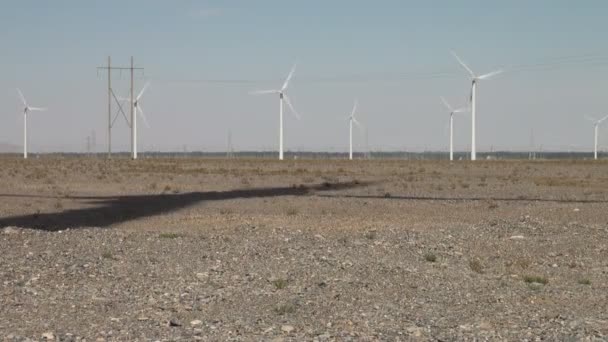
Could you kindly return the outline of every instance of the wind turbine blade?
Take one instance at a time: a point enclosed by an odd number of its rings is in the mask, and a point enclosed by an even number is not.
[[[477,79],[482,80],[486,80],[491,78],[495,76],[504,72],[504,70],[497,70],[477,77]]]
[[[47,109],[48,108],[34,107],[29,107],[29,110],[32,111],[46,111]]]
[[[475,76],[474,72],[472,71],[454,51],[450,51],[450,52],[456,59],[461,66],[474,78]]]
[[[596,123],[598,120],[590,116],[586,115],[585,114],[585,119],[593,123]]]
[[[608,115],[602,118],[603,119],[598,120],[598,124],[602,122],[608,118]]]
[[[277,90],[260,90],[258,91],[253,91],[249,92],[249,94],[254,95],[271,94],[275,94],[280,92]]]
[[[445,99],[442,95],[440,98],[445,107],[451,112],[454,112],[453,108],[450,105]]]
[[[281,88],[281,91],[285,91],[288,87],[290,81],[296,69],[297,64],[294,64],[283,85]]]
[[[467,107],[463,107],[452,111],[454,113],[461,113],[466,112],[470,109]]]
[[[353,121],[361,132],[365,132],[365,126],[357,120],[353,118]]]
[[[150,126],[141,106],[138,103],[137,110],[138,112],[142,118],[144,123],[147,128],[150,128]]]
[[[351,116],[353,119],[358,105],[358,100],[355,99],[354,105],[351,113]]]
[[[291,111],[298,120],[300,120],[300,116],[293,106],[289,98],[285,93],[283,96],[284,101],[285,101],[286,105],[287,104]]]
[[[142,89],[138,95],[137,94],[136,100],[139,100],[144,93],[148,86],[149,86],[150,82],[147,82]]]
[[[23,103],[25,107],[27,107],[27,103],[24,96],[19,88],[17,88],[17,91],[19,95],[21,100]]]

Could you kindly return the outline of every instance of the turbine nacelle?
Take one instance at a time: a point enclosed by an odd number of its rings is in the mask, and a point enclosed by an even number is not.
[[[471,80],[473,84],[480,80],[486,80],[504,72],[505,71],[501,69],[497,70],[478,76],[473,72],[471,68],[469,68],[467,64],[453,51],[450,51],[451,53],[456,59],[461,66],[469,73]]]
[[[594,126],[598,126],[604,121],[607,119],[608,119],[608,115],[598,120],[598,119],[586,115],[585,117],[586,119],[594,124]]]
[[[449,104],[443,96],[440,97],[442,104],[447,108],[450,113],[451,117],[454,114],[458,113],[462,113],[468,111],[469,109],[469,107],[463,107],[455,109]]]
[[[34,111],[44,111],[48,110],[46,108],[34,107],[30,107],[27,102],[23,94],[20,89],[17,88],[17,91],[20,98],[24,106],[23,109],[23,113],[26,114],[29,112]]]
[[[251,91],[250,94],[254,95],[277,94],[279,95],[280,101],[285,102],[294,116],[299,120],[301,118],[299,114],[295,109],[292,104],[290,99],[285,92],[288,87],[291,80],[295,72],[297,64],[294,64],[282,86],[280,89],[265,90]]]

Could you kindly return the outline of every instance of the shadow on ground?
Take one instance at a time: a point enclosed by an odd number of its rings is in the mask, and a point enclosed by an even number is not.
[[[52,198],[84,201],[85,208],[73,209],[52,213],[40,213],[0,218],[0,228],[11,226],[49,231],[90,227],[106,228],[118,223],[146,217],[164,214],[200,203],[204,201],[218,201],[225,200],[287,196],[303,196],[322,191],[333,191],[353,188],[367,185],[367,183],[357,182],[349,182],[347,183],[325,183],[313,186],[281,187],[237,190],[217,192],[195,192],[179,194],[166,194],[101,197],[87,196],[73,197],[36,196],[12,194],[0,194],[0,198]]]
[[[514,202],[541,202],[564,203],[608,203],[608,200],[587,200],[565,199],[535,198],[522,197],[514,198],[494,197],[490,196],[486,197],[446,197],[416,196],[388,195],[381,196],[377,195],[352,195],[336,194],[334,195],[322,194],[318,197],[331,198],[340,198],[363,199],[376,199],[399,200],[422,201],[444,201],[455,202],[478,201]]]

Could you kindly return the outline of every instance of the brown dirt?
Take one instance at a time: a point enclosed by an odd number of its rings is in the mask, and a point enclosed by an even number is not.
[[[193,159],[104,160],[98,159],[21,159],[0,157],[0,335],[7,340],[54,338],[60,340],[436,340],[496,339],[512,340],[608,339],[608,162],[482,161],[478,162],[364,161],[292,161]]]

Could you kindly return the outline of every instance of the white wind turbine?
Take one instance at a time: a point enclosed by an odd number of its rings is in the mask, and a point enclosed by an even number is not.
[[[27,116],[30,111],[45,111],[48,109],[44,108],[34,107],[30,107],[25,99],[25,98],[20,89],[16,89],[24,106],[23,110],[24,118],[24,133],[23,140],[24,138],[23,151],[23,155],[24,159],[27,159],[28,155],[27,141]]]
[[[588,116],[584,117],[589,121],[591,121],[594,125],[594,159],[597,160],[598,152],[598,130],[601,123],[608,118],[608,115],[598,120],[594,118]]]
[[[451,51],[451,53],[457,60],[466,71],[470,74],[472,83],[471,90],[471,96],[470,100],[471,106],[471,120],[472,124],[471,135],[471,160],[476,160],[476,87],[477,81],[490,79],[490,78],[503,72],[503,70],[497,70],[480,76],[476,76],[474,72],[458,57],[454,51]]]
[[[150,127],[147,120],[140,103],[140,101],[143,95],[150,83],[146,83],[132,103],[133,109],[133,115],[131,119],[131,137],[132,155],[132,159],[137,159],[137,114],[141,115],[145,125],[149,128]],[[131,98],[119,98],[123,101],[131,102]]]
[[[254,91],[250,93],[255,95],[268,94],[279,94],[279,102],[280,106],[279,111],[279,160],[283,160],[283,101],[287,104],[291,111],[298,120],[301,118],[294,108],[289,98],[285,92],[289,85],[289,83],[296,69],[296,65],[294,65],[291,70],[282,86],[279,90],[268,90]]]
[[[450,136],[449,141],[449,155],[450,161],[453,161],[453,126],[454,114],[459,113],[465,112],[468,108],[464,107],[456,109],[453,109],[449,103],[442,97],[440,97],[441,100],[446,108],[450,111],[449,132]]]
[[[353,108],[351,114],[348,118],[349,120],[349,160],[353,160],[353,123],[359,127],[360,129],[364,126],[355,118],[356,109],[357,111],[358,102],[359,101],[355,100]]]

